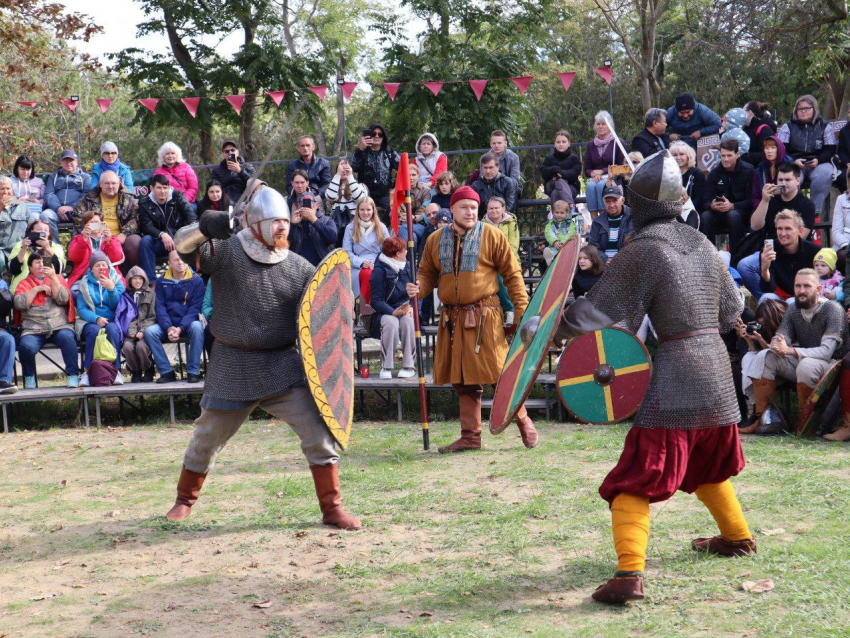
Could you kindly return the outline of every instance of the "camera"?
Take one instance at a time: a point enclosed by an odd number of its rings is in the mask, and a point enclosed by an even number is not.
[[[748,335],[753,335],[762,330],[763,326],[762,324],[756,321],[747,323],[745,328]]]

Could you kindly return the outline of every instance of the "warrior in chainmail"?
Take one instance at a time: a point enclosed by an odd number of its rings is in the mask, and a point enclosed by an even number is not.
[[[331,432],[325,424],[306,384],[303,363],[296,345],[299,302],[315,270],[305,259],[288,250],[289,210],[283,195],[259,182],[248,201],[242,224],[246,227],[231,238],[228,213],[205,212],[197,228],[182,230],[174,240],[182,255],[200,246],[200,270],[212,276],[214,312],[210,327],[215,340],[201,404],[202,413],[195,423],[196,428],[184,458],[175,504],[166,517],[174,522],[187,518],[217,455],[257,406],[289,424],[301,440],[301,448],[311,468],[324,523],[344,529],[360,529],[361,522],[342,508],[337,464],[339,459]]]
[[[641,162],[626,191],[636,230],[630,242],[618,253],[593,289],[566,309],[556,339],[560,341],[619,323],[635,332],[647,313],[659,338],[651,380],[619,461],[600,486],[600,495],[610,504],[618,566],[614,577],[594,592],[593,599],[602,602],[622,602],[642,599],[645,559],[650,524],[649,503],[668,499],[678,490],[693,493],[708,507],[722,535],[693,540],[692,549],[728,556],[756,553],[756,547],[729,478],[738,474],[745,465],[736,427],[740,418],[729,360],[720,334],[733,330],[744,303],[715,247],[697,230],[675,221],[681,210],[681,179],[675,162],[666,149]]]

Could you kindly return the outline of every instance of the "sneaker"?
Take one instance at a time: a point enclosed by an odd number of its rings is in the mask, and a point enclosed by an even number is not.
[[[392,370],[386,369],[381,369],[379,377],[384,380],[388,379],[392,379]]]
[[[90,385],[88,373],[84,372],[81,377],[80,380],[80,384],[79,382],[80,387],[87,387]]]
[[[77,374],[68,376],[67,387],[72,388],[76,388],[80,387],[80,378]]]
[[[123,385],[125,382],[122,372],[119,370],[117,373],[115,378],[113,382],[113,385]]]
[[[36,380],[35,376],[26,376],[24,379],[24,389],[36,389],[37,387]]]
[[[17,392],[18,388],[15,384],[8,382],[0,381],[0,394],[12,394]]]
[[[139,372],[134,372],[131,374],[131,378],[130,383],[133,384],[140,383],[142,379],[142,374]]]
[[[505,314],[505,324],[512,325],[514,322],[515,315],[514,311],[507,311]]]
[[[160,375],[156,382],[158,384],[163,384],[176,382],[176,375],[174,371],[173,371]]]
[[[415,370],[407,368],[402,368],[398,374],[398,378],[410,378],[415,376],[416,374]]]

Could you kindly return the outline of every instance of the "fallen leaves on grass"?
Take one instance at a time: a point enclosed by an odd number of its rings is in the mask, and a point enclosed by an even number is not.
[[[263,601],[254,603],[253,602],[252,607],[260,609],[265,609],[271,607],[272,603],[270,599],[268,599]]]
[[[761,579],[753,581],[744,581],[741,586],[742,590],[752,593],[761,593],[768,592],[774,589],[775,585],[772,579]]]
[[[309,532],[305,530],[302,530],[295,533],[295,537],[298,538],[302,538],[308,535]]]
[[[52,593],[44,594],[36,596],[30,598],[31,601],[39,601],[44,600],[49,598],[53,598],[61,596],[61,593],[56,592]]]
[[[761,530],[761,534],[768,536],[772,536],[784,534],[786,531],[785,529],[780,527],[780,528]]]
[[[428,611],[424,611],[418,615],[420,616],[418,617],[432,617],[434,616],[434,612]]]

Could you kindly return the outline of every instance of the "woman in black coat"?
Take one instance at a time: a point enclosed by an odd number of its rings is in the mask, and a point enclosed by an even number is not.
[[[744,108],[747,114],[747,120],[743,130],[750,138],[751,142],[749,151],[741,156],[742,160],[756,166],[764,160],[763,149],[763,141],[776,134],[776,124],[771,121],[767,103],[755,101],[749,101]]]
[[[577,155],[570,150],[570,138],[568,132],[562,129],[555,134],[553,153],[545,158],[541,167],[541,174],[547,186],[552,180],[563,179],[570,186],[573,192],[573,197],[577,196],[580,190],[579,176],[582,168],[581,161]]]

